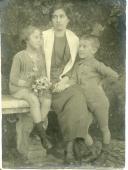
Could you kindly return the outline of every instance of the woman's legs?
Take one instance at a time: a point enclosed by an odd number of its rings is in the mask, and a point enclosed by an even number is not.
[[[72,140],[73,141],[69,141],[65,142],[64,155],[64,161],[66,164],[70,164],[74,162],[74,156],[73,149],[73,145],[74,141]]]
[[[61,129],[64,141],[65,141],[66,145],[67,159],[70,159],[72,154],[72,145],[73,141],[77,138],[81,138],[86,139],[87,134],[89,125],[87,124],[89,123],[88,118],[88,111],[85,98],[80,87],[76,85],[73,86],[67,89],[62,92],[55,94],[53,94],[53,107],[58,117],[58,119]]]
[[[61,129],[63,136],[65,141],[70,141],[78,137],[79,138],[84,138],[86,137],[86,133],[88,130],[88,121],[87,119],[88,115],[88,111],[84,95],[83,95],[81,90],[79,86],[75,85],[67,89],[62,92],[53,95],[53,107],[58,117],[58,119]]]

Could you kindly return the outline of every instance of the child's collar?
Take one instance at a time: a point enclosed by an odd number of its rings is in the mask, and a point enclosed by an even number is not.
[[[94,56],[90,57],[82,58],[79,58],[78,63],[81,64],[86,62],[94,58]]]

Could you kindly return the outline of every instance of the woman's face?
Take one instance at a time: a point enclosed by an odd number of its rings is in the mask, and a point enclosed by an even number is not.
[[[52,22],[54,29],[58,31],[61,31],[65,30],[68,24],[69,20],[64,10],[62,9],[57,9],[59,10],[55,10],[52,16]]]
[[[36,29],[38,30],[33,31],[32,35],[31,33],[27,41],[27,45],[28,45],[32,48],[36,49],[36,50],[40,48],[41,46],[41,34],[40,30]]]

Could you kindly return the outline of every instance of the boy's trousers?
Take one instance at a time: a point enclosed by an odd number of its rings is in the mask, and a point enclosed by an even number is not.
[[[94,114],[94,115],[98,121],[101,128],[106,126],[106,127],[108,126],[109,112],[109,102],[107,97],[106,96],[104,91],[101,86],[89,84],[88,86],[81,86],[84,92],[84,94],[86,98],[87,105],[90,112]]]

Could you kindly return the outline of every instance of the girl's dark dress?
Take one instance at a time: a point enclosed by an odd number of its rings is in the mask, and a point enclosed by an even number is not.
[[[86,134],[87,134],[86,129],[87,131],[89,125],[88,118],[89,116],[86,104],[85,98],[80,87],[76,85],[70,87],[59,93],[54,93],[53,95],[52,102],[52,106],[56,113],[58,118],[63,137],[65,141],[69,141],[74,139],[78,137],[85,138]],[[59,77],[62,72],[64,68],[64,67],[70,58],[70,50],[67,42],[66,37],[55,37],[54,45],[53,49],[51,67],[51,80],[54,84],[55,83],[59,81]]]

